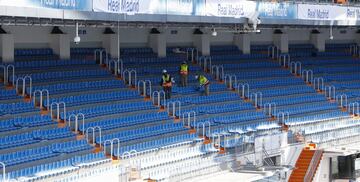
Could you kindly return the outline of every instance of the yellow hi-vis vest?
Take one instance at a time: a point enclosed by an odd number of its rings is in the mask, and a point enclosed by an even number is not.
[[[163,82],[163,87],[171,87],[172,85],[172,83],[170,79],[170,75],[168,74],[162,76]]]
[[[199,77],[200,86],[201,86],[205,85],[209,83],[208,79],[205,77],[205,76],[201,75]]]
[[[180,69],[180,74],[182,74],[187,75],[188,73],[188,65],[186,64],[181,64]]]

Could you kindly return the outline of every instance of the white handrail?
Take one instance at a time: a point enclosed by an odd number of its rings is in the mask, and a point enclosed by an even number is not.
[[[61,102],[57,103],[58,102],[53,102],[50,106],[50,113],[52,120],[53,118],[53,106],[56,106],[57,108],[56,107],[57,111],[57,117],[56,117],[59,122],[60,119],[60,106],[63,106],[64,118],[65,121],[67,117],[66,112],[66,106],[65,102]]]
[[[6,83],[5,82],[4,80],[4,84],[9,84],[9,71],[11,68],[12,72],[12,85],[14,85],[15,81],[15,66],[10,64],[11,65],[7,65],[6,68]]]
[[[330,86],[326,86],[325,89],[325,97],[331,100],[334,99],[335,99],[336,95],[336,90],[335,86],[331,85]]]
[[[278,123],[281,124],[286,124],[286,120],[289,120],[289,112],[279,112],[278,114],[277,112]]]
[[[161,105],[161,98],[163,95],[163,105],[166,106],[166,98],[165,94],[166,95],[164,91],[155,91],[151,94],[153,95],[151,96],[153,104],[158,106],[159,108]],[[157,104],[155,101],[156,97],[157,99]]]
[[[0,165],[1,165],[3,169],[2,172],[3,170],[2,174],[3,182],[7,181],[6,180],[6,167],[5,163],[1,162],[0,161]]]
[[[143,97],[151,96],[152,90],[152,85],[150,80],[142,80],[138,81],[137,88],[138,86],[138,92],[139,94],[145,96]],[[147,87],[149,87],[149,93],[147,93]],[[141,87],[143,90],[142,94],[141,92]]]
[[[343,108],[347,107],[348,103],[348,98],[346,94],[339,94],[341,95],[337,95],[336,97],[336,101],[339,105],[339,100],[340,102],[340,107]]]
[[[313,80],[313,71],[311,70],[303,70],[302,73],[302,79],[307,83],[311,84]]]
[[[273,103],[265,103],[264,106],[264,113],[269,116],[273,116],[273,114],[276,114],[277,108],[277,107],[276,103],[272,102]]]
[[[261,92],[255,92],[257,93],[252,93],[250,96],[250,100],[253,102],[255,107],[257,108],[261,108],[262,106],[262,104],[263,96]]]
[[[128,86],[133,86],[133,84],[136,88],[137,80],[137,74],[136,70],[132,69],[131,70],[127,69],[125,69],[122,75],[122,79],[123,78],[125,82],[128,81]],[[134,82],[133,80],[134,78]]]
[[[351,112],[349,113],[355,116],[359,116],[360,112],[359,111],[359,102],[353,102],[352,104],[351,102],[348,106],[348,112]]]
[[[221,81],[224,79],[224,67],[221,65],[213,65],[211,69],[211,74],[213,74],[214,75],[215,73],[215,78],[216,80]],[[214,70],[215,68],[215,72]]]
[[[170,116],[170,114],[174,117],[176,117],[176,112],[180,118],[181,116],[181,102],[179,101],[175,101],[173,102],[168,102],[167,105],[167,112]],[[172,107],[171,113],[170,110],[170,105],[172,105],[171,109]],[[179,107],[176,107],[177,106]]]
[[[31,99],[32,95],[32,78],[28,75],[24,76],[26,77],[21,77],[16,80],[16,92],[19,93],[18,90],[19,92],[19,83],[21,80],[22,84],[22,96],[25,96],[26,90],[26,82],[28,79],[29,83],[29,93],[28,93]]]
[[[236,83],[237,83],[237,78],[235,74],[229,75],[231,74],[226,74],[224,79],[226,87],[230,88],[228,89],[233,89],[233,85],[231,84]]]
[[[184,126],[188,126],[191,127],[191,120],[193,123],[194,128],[196,125],[196,112],[194,111],[189,111],[191,112],[187,112],[183,113],[182,117],[182,121]],[[186,125],[186,121],[185,116],[187,116],[187,125]]]
[[[3,69],[3,82],[5,86],[7,82],[7,77],[6,73],[7,75],[6,67],[4,65],[0,65],[0,69]]]
[[[301,62],[297,61],[298,62],[290,62],[290,72],[293,74],[297,75],[301,75],[302,73],[302,67]]]
[[[44,90],[35,90],[33,93],[33,101],[36,107],[36,94],[39,93],[40,95],[40,107],[41,109],[45,108],[43,106],[44,93],[46,94],[46,98],[47,104],[46,109],[49,110],[49,91],[46,89],[42,89]]]
[[[200,130],[199,129],[200,125],[201,126],[203,127],[202,132],[204,138],[206,135],[206,131],[205,133],[206,128],[206,124],[208,124],[209,130],[208,128],[208,133],[211,134],[211,125],[209,121],[204,121],[206,122],[201,122],[197,123],[196,131],[198,134]]]
[[[245,99],[250,97],[249,84],[247,83],[239,83],[237,86],[237,91],[241,96],[241,98]],[[241,86],[241,90],[240,88]]]
[[[324,79],[321,77],[317,77],[319,78],[314,78],[313,82],[314,86],[314,89],[318,91],[323,91],[324,89]]]
[[[211,70],[212,64],[212,60],[211,56],[208,56],[204,58],[204,66],[203,70],[206,72],[209,70]]]
[[[71,120],[73,116],[75,119],[75,132],[78,133],[78,127],[79,126],[78,121],[80,116],[82,120],[82,130],[83,128],[82,132],[83,131],[85,130],[84,126],[85,128],[85,115],[83,113],[79,113],[77,114],[73,114],[69,116],[68,120],[68,124],[71,129]]]
[[[288,54],[281,54],[279,57],[279,65],[284,67],[288,67],[291,61],[290,55]]]
[[[102,141],[102,136],[101,132],[102,134],[101,128],[100,126],[96,126],[94,127],[90,127],[86,129],[85,133],[87,142],[91,142],[89,140],[89,133],[91,130],[93,135],[92,136],[93,141],[92,139],[92,143],[93,142],[92,144],[95,144],[96,143],[95,140],[96,136],[95,133],[97,129],[99,132],[99,137],[100,139],[99,144],[101,147]]]

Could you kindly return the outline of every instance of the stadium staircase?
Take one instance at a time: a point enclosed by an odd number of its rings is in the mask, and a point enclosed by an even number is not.
[[[295,182],[312,181],[314,177],[322,158],[323,152],[322,150],[316,150],[313,144],[312,146],[304,148],[301,153],[296,163],[295,168],[292,172],[290,178],[289,177],[289,182]]]

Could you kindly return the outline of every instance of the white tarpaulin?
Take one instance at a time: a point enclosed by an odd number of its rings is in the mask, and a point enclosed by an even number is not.
[[[256,2],[252,1],[240,0],[236,1],[232,0],[207,0],[206,3],[206,14],[207,16],[228,17],[236,17],[234,18],[246,17],[250,16],[255,13],[256,9]]]

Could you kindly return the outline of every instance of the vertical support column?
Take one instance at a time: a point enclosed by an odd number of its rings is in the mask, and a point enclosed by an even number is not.
[[[3,62],[5,63],[9,63],[14,62],[14,36],[11,34],[0,34],[0,53],[0,57],[1,57]]]
[[[120,43],[118,47],[118,35],[116,34],[105,34],[104,33],[103,38],[102,46],[105,48],[106,52],[110,54],[112,58],[117,58],[119,57],[119,53],[118,49],[120,49]]]
[[[160,33],[162,34],[149,34],[149,45],[153,50],[155,52],[158,54],[158,57],[166,57],[166,34],[164,33]]]
[[[238,48],[240,50],[244,53],[242,54],[250,54],[250,51],[251,39],[250,35],[246,33],[242,34],[235,34],[234,37],[234,43]]]
[[[273,41],[274,45],[278,47],[280,49],[281,53],[288,53],[288,46],[289,42],[288,38],[288,34],[284,33],[280,34],[273,34]]]
[[[310,41],[315,47],[320,52],[325,52],[325,38],[326,36],[322,33],[311,33],[310,36]]]
[[[196,47],[203,56],[209,56],[210,54],[210,38],[209,34],[194,34],[194,40],[193,44],[195,48]]]
[[[58,55],[60,59],[70,59],[70,35],[66,34],[51,34],[51,39],[50,46],[53,50],[54,53]]]

